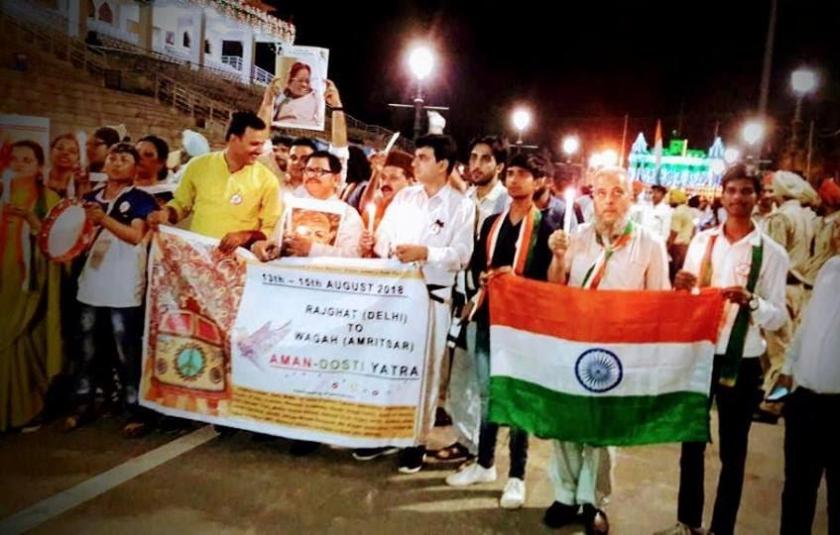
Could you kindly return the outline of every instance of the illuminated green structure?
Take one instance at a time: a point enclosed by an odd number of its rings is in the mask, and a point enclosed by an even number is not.
[[[725,167],[723,157],[725,149],[721,138],[717,137],[707,153],[702,150],[688,149],[686,139],[672,139],[667,147],[663,147],[661,155],[658,159],[654,151],[649,149],[643,134],[639,133],[631,148],[628,170],[632,178],[650,184],[660,184],[667,187],[693,188],[692,189],[718,186]]]

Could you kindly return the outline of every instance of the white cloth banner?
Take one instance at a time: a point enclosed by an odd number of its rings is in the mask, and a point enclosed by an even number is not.
[[[220,312],[213,315],[214,302],[199,303],[202,289],[191,289],[192,281],[172,281],[172,271],[183,269],[186,277],[194,267],[204,272],[214,269],[212,255],[199,258],[197,262],[210,261],[210,266],[191,266],[195,259],[183,254],[161,254],[161,250],[176,247],[206,247],[204,239],[175,244],[191,234],[168,230],[156,235],[150,263],[150,292],[146,352],[141,403],[161,412],[259,432],[350,447],[413,446],[429,425],[423,417],[435,379],[428,348],[430,301],[423,275],[416,267],[392,261],[330,258],[286,259],[262,265],[241,252],[237,263],[245,263],[244,276],[228,278],[224,292],[241,293],[241,300],[224,302],[237,308],[234,318],[217,320],[219,331],[228,332],[222,348],[228,363],[227,379],[221,381],[217,370],[224,368],[207,360],[213,349],[204,341],[213,337],[199,334],[203,324],[225,316]],[[163,301],[187,303],[201,313],[197,323],[191,321],[191,311],[173,311],[157,306]],[[169,277],[154,277],[158,265],[171,259],[180,263],[161,270]],[[173,342],[174,334],[199,338]],[[227,273],[233,272],[226,260],[217,265]],[[185,334],[172,332],[178,325],[196,325],[182,330]],[[185,319],[172,320],[173,314],[181,314]],[[167,292],[181,295],[165,299]],[[211,370],[205,381],[202,370]]]

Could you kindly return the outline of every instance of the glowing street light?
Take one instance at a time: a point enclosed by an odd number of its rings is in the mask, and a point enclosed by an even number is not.
[[[801,68],[794,71],[791,75],[791,85],[795,94],[801,98],[815,90],[817,85],[817,76],[814,71],[806,68]]]
[[[408,60],[409,68],[418,81],[422,82],[433,70],[435,62],[435,57],[433,51],[428,46],[422,45],[417,45],[409,51]]]
[[[743,126],[741,134],[743,139],[748,145],[753,146],[757,143],[764,137],[765,131],[763,123],[758,120],[750,120]]]
[[[512,120],[514,127],[517,131],[517,145],[522,145],[522,135],[525,129],[526,129],[530,126],[532,118],[530,111],[524,108],[516,108],[512,115]]]
[[[414,125],[414,138],[416,139],[422,134],[423,114],[426,109],[446,109],[448,108],[433,107],[425,106],[423,86],[424,80],[430,75],[434,68],[436,61],[435,55],[433,51],[429,46],[422,44],[417,44],[409,50],[406,59],[407,66],[416,80],[416,91],[412,105],[396,104],[390,104],[390,106],[397,107],[413,107],[415,112]]]
[[[727,165],[731,165],[738,161],[741,157],[741,153],[739,149],[734,147],[731,147],[724,150],[724,161]]]
[[[580,147],[580,141],[578,137],[573,135],[569,135],[564,138],[562,142],[562,150],[566,157],[570,159],[573,155],[577,153]]]
[[[816,90],[818,82],[817,74],[813,70],[806,68],[800,68],[792,72],[791,77],[791,87],[797,98],[796,103],[794,116],[792,121],[789,151],[791,157],[795,160],[798,153],[798,136],[801,122],[802,104],[805,97]],[[810,172],[810,164],[813,141],[813,121],[811,121],[811,128],[809,134],[807,153],[807,162],[806,167]]]
[[[618,154],[615,150],[611,149],[607,149],[602,152],[601,160],[603,166],[608,167],[612,167],[618,165]]]

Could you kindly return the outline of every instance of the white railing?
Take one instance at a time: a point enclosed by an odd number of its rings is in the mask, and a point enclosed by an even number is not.
[[[254,65],[252,68],[252,79],[253,83],[254,83],[266,86],[272,82],[274,75],[266,70]]]
[[[242,71],[242,58],[239,56],[226,56],[222,55],[221,58],[221,63],[228,66],[232,67],[238,71]]]

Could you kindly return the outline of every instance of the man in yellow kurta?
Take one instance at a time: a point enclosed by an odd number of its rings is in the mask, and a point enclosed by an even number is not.
[[[161,223],[175,224],[192,214],[188,230],[210,237],[221,239],[219,248],[225,253],[270,236],[281,213],[281,203],[278,180],[266,166],[257,161],[269,133],[265,123],[251,112],[236,112],[233,116],[226,132],[226,146],[224,150],[210,153],[196,158],[190,162],[172,200],[162,209],[151,214],[147,220],[153,227]]]

